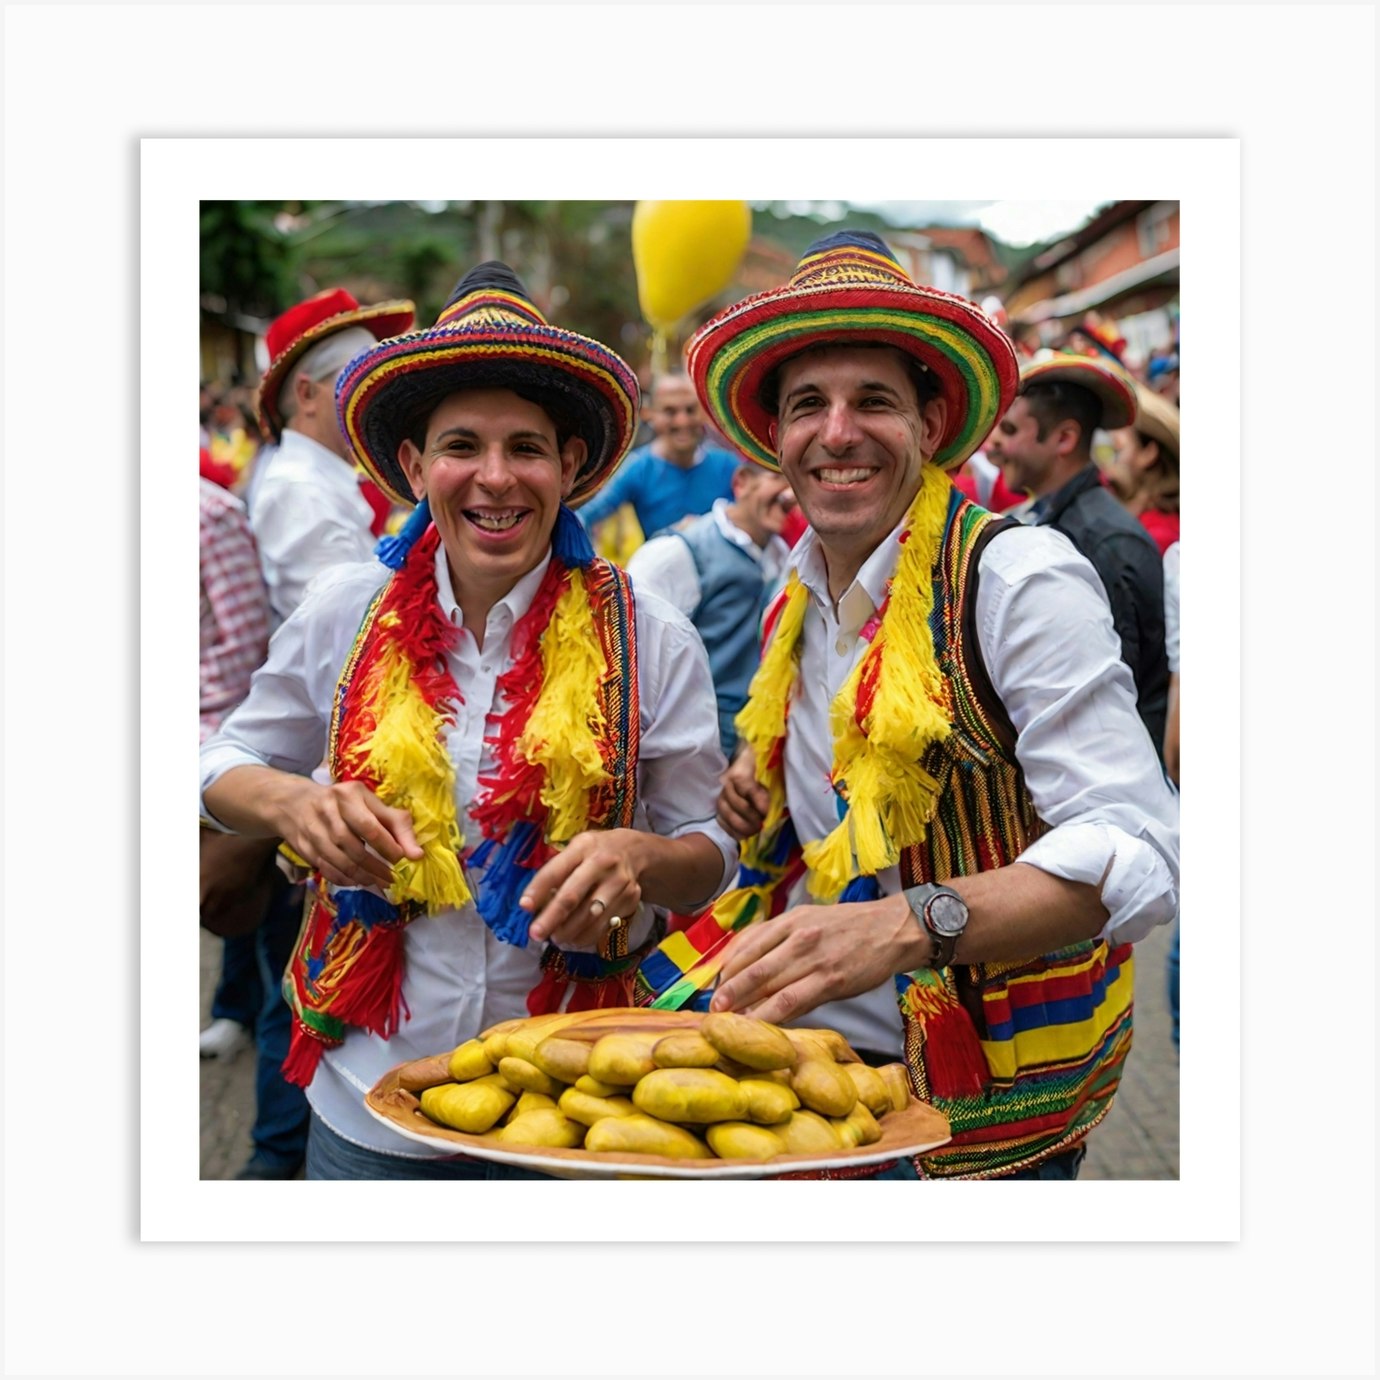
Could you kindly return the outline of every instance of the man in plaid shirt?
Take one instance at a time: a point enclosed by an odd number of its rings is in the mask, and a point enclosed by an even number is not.
[[[264,917],[254,931],[227,937],[221,977],[212,1006],[212,1024],[201,1034],[201,1057],[229,1057],[256,1035],[259,1044],[252,1156],[237,1178],[290,1178],[296,1173],[304,1153],[307,1108],[304,1096],[282,1080],[279,1068],[283,1051],[276,1046],[273,1021],[262,1021],[284,961],[274,948],[295,933],[294,909],[301,909],[294,893],[268,863],[272,885],[264,892],[264,840],[217,836],[213,862],[202,854],[202,902],[213,907],[233,893],[242,907],[264,906]],[[242,501],[203,477],[200,483],[200,739],[204,742],[248,692],[252,676],[267,656],[271,614],[258,548]]]
[[[223,717],[247,695],[252,675],[266,657],[269,638],[269,606],[257,549],[243,503],[220,486],[200,478],[200,739],[203,743],[218,727]]]

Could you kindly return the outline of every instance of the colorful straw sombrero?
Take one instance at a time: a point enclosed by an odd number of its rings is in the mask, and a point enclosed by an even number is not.
[[[408,330],[414,323],[414,304],[409,301],[390,301],[362,308],[355,297],[344,289],[330,289],[290,308],[270,324],[264,337],[271,361],[260,382],[258,397],[260,428],[269,440],[280,440],[284,424],[278,405],[280,390],[287,373],[309,348],[336,332],[354,326],[362,326],[380,340]]]
[[[948,421],[932,461],[941,468],[953,469],[978,448],[1014,397],[1018,378],[1016,355],[1007,337],[972,301],[912,283],[882,240],[869,232],[841,231],[818,241],[806,251],[788,285],[749,297],[715,316],[697,331],[687,346],[687,364],[702,404],[725,437],[752,460],[774,470],[779,467],[768,429],[775,419],[761,399],[762,385],[785,360],[809,347],[882,343],[907,353],[933,372],[948,403]]]
[[[1137,415],[1136,395],[1133,380],[1118,367],[1103,358],[1062,353],[1054,353],[1048,357],[1025,365],[1020,372],[1020,386],[1022,393],[1031,384],[1060,382],[1081,387],[1093,393],[1102,404],[1100,427],[1113,430],[1132,425]]]
[[[390,498],[410,506],[416,501],[398,458],[399,447],[417,421],[448,395],[462,389],[512,389],[532,398],[567,420],[585,441],[589,452],[566,502],[571,507],[589,498],[608,479],[636,435],[640,394],[634,372],[619,356],[592,339],[551,326],[530,299],[522,283],[508,266],[493,260],[474,268],[459,282],[433,328],[394,338],[352,360],[337,382],[336,401],[341,427],[360,463]]]

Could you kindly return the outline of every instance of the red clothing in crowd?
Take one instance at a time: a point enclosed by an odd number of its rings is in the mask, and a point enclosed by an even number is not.
[[[1162,558],[1171,545],[1179,541],[1180,527],[1180,517],[1178,513],[1165,513],[1155,510],[1146,510],[1139,515],[1139,520],[1155,542]]]
[[[207,447],[200,447],[200,476],[226,490],[231,490],[238,476],[234,466],[228,462],[217,462]]]
[[[1014,506],[1021,501],[1021,496],[1011,491],[1005,482],[1004,476],[999,472],[994,482],[990,498],[984,506],[993,513],[1000,513]],[[955,487],[973,502],[981,504],[975,478],[966,470],[952,477]]]
[[[378,486],[362,473],[359,477],[359,486],[362,495],[369,504],[374,514],[370,529],[373,536],[380,537],[384,534],[392,506],[391,502]]]

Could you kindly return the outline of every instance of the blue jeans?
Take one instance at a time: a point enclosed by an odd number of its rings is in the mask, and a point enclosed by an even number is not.
[[[211,1019],[231,1019],[252,1032],[262,1003],[263,992],[258,965],[256,934],[250,933],[226,938],[223,942],[221,971],[211,1006]]]
[[[490,1162],[471,1159],[462,1155],[437,1159],[408,1158],[369,1150],[338,1135],[313,1113],[310,1119],[310,1130],[306,1154],[306,1179],[311,1180],[406,1180],[457,1179],[482,1180],[505,1179],[551,1179],[549,1175]]]
[[[1176,1051],[1179,1047],[1179,959],[1180,927],[1177,921],[1168,955],[1167,966],[1167,978],[1168,998],[1171,1020],[1171,1034]]]
[[[300,928],[305,890],[277,876],[261,925],[251,933],[224,940],[221,976],[212,1002],[211,1017],[233,1019],[254,1032],[256,1047],[256,1115],[251,1131],[254,1160],[276,1169],[294,1169],[302,1163],[306,1152],[309,1109],[304,1090],[285,1081],[280,1070],[288,1051],[292,1017],[281,991],[282,979]]]

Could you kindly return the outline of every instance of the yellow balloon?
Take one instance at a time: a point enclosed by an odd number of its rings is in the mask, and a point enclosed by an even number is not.
[[[747,247],[751,232],[751,210],[745,201],[640,201],[635,206],[632,224],[632,244],[640,304],[645,320],[658,331],[670,333],[683,318],[729,285]]]

